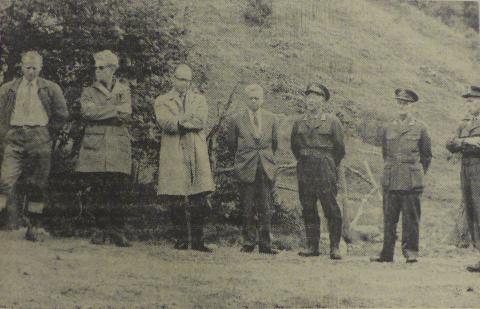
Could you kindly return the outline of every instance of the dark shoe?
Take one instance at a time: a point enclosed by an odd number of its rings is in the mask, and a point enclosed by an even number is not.
[[[381,262],[379,263],[388,262],[393,262],[393,259],[386,259],[382,257],[371,257],[370,260],[370,262]]]
[[[192,250],[200,251],[201,252],[212,253],[213,251],[212,249],[207,247],[203,244],[200,245],[192,246]]]
[[[111,231],[110,234],[111,240],[113,243],[114,244],[119,247],[130,247],[132,246],[130,242],[127,239],[123,232],[117,231]]]
[[[480,262],[478,263],[473,265],[469,265],[466,267],[467,271],[472,272],[480,272]]]
[[[332,249],[330,253],[330,259],[335,260],[341,260],[342,258],[342,257],[338,249]]]
[[[261,248],[263,249],[259,249],[259,253],[265,254],[274,255],[278,254],[278,251],[275,250],[270,248]]]
[[[410,257],[406,259],[406,263],[415,263],[419,262],[417,260],[417,258]]]
[[[180,241],[176,241],[175,246],[174,244],[174,249],[181,250],[188,250],[188,242]]]
[[[240,251],[242,252],[249,253],[253,252],[255,248],[255,246],[244,245],[241,249]]]
[[[91,239],[90,240],[91,243],[97,245],[101,245],[105,244],[106,240],[105,232],[98,230],[96,231],[95,231]]]
[[[30,225],[27,229],[25,236],[25,239],[29,241],[35,242],[39,241],[43,241],[48,237],[48,233],[45,230],[41,229],[31,226]]]
[[[303,251],[298,253],[299,256],[304,257],[315,257],[320,255],[321,254],[317,251],[313,251],[307,250],[309,251]]]

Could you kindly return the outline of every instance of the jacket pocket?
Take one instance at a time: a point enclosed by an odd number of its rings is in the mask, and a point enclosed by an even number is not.
[[[423,171],[421,167],[419,166],[410,166],[410,170],[411,184],[412,189],[423,188]]]
[[[96,150],[100,151],[103,148],[102,145],[105,135],[102,133],[93,133],[89,132],[89,133],[86,132],[83,138],[83,146],[82,148],[86,150]]]
[[[384,169],[381,181],[383,187],[389,187],[390,185],[391,170],[391,166],[385,166]]]

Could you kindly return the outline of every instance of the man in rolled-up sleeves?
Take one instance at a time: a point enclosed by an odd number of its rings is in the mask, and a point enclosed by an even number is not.
[[[167,93],[156,98],[154,109],[157,121],[162,131],[162,136],[159,160],[157,194],[168,201],[170,208],[170,213],[176,240],[174,248],[180,250],[188,249],[187,209],[190,215],[191,249],[203,252],[213,252],[204,244],[203,233],[204,220],[209,210],[207,195],[214,190],[214,184],[209,159],[204,129],[207,127],[208,107],[204,96],[194,92],[191,88],[192,72],[189,66],[182,64],[176,68],[173,80],[173,89]]]

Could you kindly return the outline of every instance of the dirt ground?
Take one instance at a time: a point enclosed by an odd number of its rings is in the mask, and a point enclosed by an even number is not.
[[[470,249],[461,250],[449,255],[423,257],[418,264],[406,264],[400,255],[393,264],[371,264],[366,256],[347,256],[341,261],[330,261],[327,256],[305,259],[298,257],[295,251],[283,251],[277,256],[241,253],[238,247],[217,247],[214,254],[173,250],[169,244],[163,243],[154,245],[136,242],[132,248],[123,249],[110,246],[95,246],[82,239],[48,239],[44,242],[32,244],[22,239],[22,231],[0,233],[3,252],[0,256],[0,308],[19,307],[23,308],[110,307],[116,308],[149,307],[181,308],[264,307],[480,307],[480,274],[467,273],[464,269],[465,265],[476,260],[479,256]]]

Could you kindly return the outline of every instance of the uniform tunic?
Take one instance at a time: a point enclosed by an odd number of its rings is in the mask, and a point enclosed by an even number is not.
[[[424,187],[423,176],[428,170],[432,156],[431,149],[431,142],[425,126],[414,119],[408,118],[403,121],[396,120],[383,130],[382,141],[382,150],[384,161],[384,172],[382,177],[384,214],[384,240],[383,249],[381,254],[383,259],[388,260],[393,259],[396,236],[396,229],[400,213],[402,211],[402,249],[405,257],[416,258],[418,253],[420,210],[420,196]]]
[[[338,248],[342,229],[342,219],[340,209],[336,200],[337,188],[337,178],[336,169],[345,155],[345,147],[343,139],[343,129],[339,120],[335,115],[324,114],[317,117],[304,117],[294,122],[291,134],[291,149],[297,161],[297,173],[300,201],[302,205],[306,229],[307,245],[312,251],[318,251],[318,244],[320,237],[320,220],[316,203],[319,199],[328,222],[328,227],[330,238],[330,245],[332,249]]]
[[[465,206],[466,214],[470,235],[475,248],[480,249],[480,148],[463,143],[463,138],[480,136],[480,119],[477,117],[462,122],[457,131],[455,137],[448,141],[446,146],[449,151],[453,153],[462,153],[461,180],[462,193]]]

